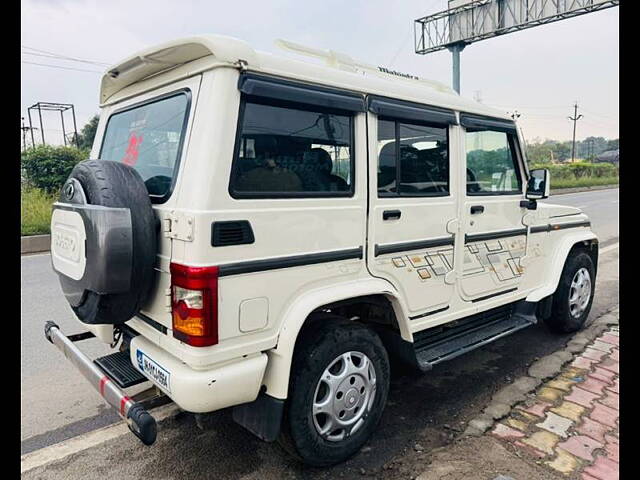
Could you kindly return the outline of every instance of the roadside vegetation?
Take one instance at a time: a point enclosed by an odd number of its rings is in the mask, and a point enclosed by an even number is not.
[[[79,162],[88,158],[89,150],[65,146],[48,146],[44,145],[31,148],[22,153],[21,164],[21,236],[29,235],[48,234],[50,230],[51,207],[53,202],[57,199],[61,188],[74,166]]]
[[[50,230],[50,224],[52,204],[56,199],[57,195],[49,194],[42,190],[34,187],[22,187],[21,196],[21,236],[48,234]]]
[[[539,138],[534,138],[526,144],[527,157],[530,163],[548,163],[565,162],[571,159],[572,147],[572,141],[542,140]],[[575,157],[588,161],[592,161],[605,152],[619,150],[619,139],[606,139],[603,137],[593,137],[588,137],[581,141],[577,140],[575,146]]]
[[[576,162],[567,164],[534,163],[529,165],[529,169],[542,168],[546,168],[550,170],[551,190],[565,188],[601,186],[604,185],[615,185],[619,183],[619,171],[618,166],[607,163],[602,163]]]

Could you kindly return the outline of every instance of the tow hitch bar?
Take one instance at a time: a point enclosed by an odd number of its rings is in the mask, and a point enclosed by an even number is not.
[[[86,356],[72,342],[88,338],[86,334],[82,334],[68,337],[63,334],[55,323],[49,320],[45,324],[45,337],[53,344],[75,365],[82,374],[100,394],[108,404],[112,406],[126,422],[130,430],[146,445],[151,445],[155,442],[157,435],[157,426],[155,420],[142,405],[135,402],[130,398]]]

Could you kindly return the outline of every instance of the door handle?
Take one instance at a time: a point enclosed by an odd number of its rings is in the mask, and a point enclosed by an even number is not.
[[[471,214],[479,214],[484,212],[484,206],[480,205],[475,205],[477,206],[471,206],[470,211]]]
[[[401,211],[399,210],[387,210],[383,211],[383,220],[396,219],[400,219],[401,215]]]

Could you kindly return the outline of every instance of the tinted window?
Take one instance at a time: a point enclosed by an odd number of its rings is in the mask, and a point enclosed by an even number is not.
[[[181,149],[189,102],[187,95],[182,93],[113,114],[107,123],[100,154],[100,159],[122,162],[135,168],[143,179],[150,195],[162,197],[169,193],[175,173],[179,153]]]
[[[378,123],[378,191],[380,194],[396,192],[396,133],[396,127],[395,122],[391,121],[380,120]]]
[[[438,195],[446,195],[449,191],[448,127],[433,127],[386,120],[378,120],[378,189],[379,195],[399,195],[403,196]]]
[[[308,196],[328,194],[348,195],[352,192],[353,178],[353,163],[351,125],[352,120],[350,115],[320,110],[246,101],[240,128],[239,143],[232,173],[231,188],[232,195],[283,196]]]
[[[516,165],[513,149],[513,140],[507,133],[487,130],[480,131],[467,131],[466,136],[467,166],[467,193],[472,194],[494,194],[517,193],[521,192],[521,183]]]

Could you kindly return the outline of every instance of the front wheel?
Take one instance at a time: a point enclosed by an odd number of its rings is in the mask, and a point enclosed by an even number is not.
[[[286,404],[284,421],[280,442],[286,449],[305,463],[315,466],[333,465],[345,460],[357,452],[370,437],[381,418],[388,394],[390,373],[388,356],[377,334],[364,326],[339,317],[327,316],[316,320],[303,335],[296,349],[292,370],[289,397]]]
[[[583,327],[591,309],[595,288],[595,268],[591,257],[583,251],[578,251],[567,258],[557,289],[553,296],[552,315],[545,321],[550,329],[559,333],[568,333],[577,331]]]

